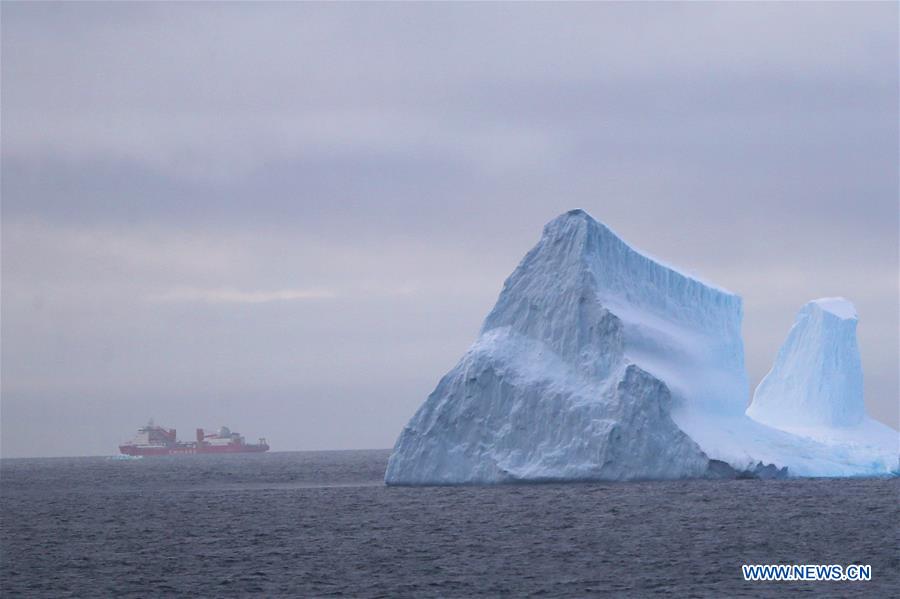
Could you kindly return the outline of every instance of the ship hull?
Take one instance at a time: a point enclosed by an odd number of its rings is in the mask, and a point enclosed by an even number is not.
[[[180,455],[211,454],[256,453],[261,453],[269,450],[269,445],[244,445],[198,446],[190,444],[179,446],[143,447],[131,445],[119,445],[120,452],[125,455],[150,457],[157,456]]]

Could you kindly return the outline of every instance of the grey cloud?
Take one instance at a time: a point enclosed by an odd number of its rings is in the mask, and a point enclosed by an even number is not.
[[[3,4],[2,9],[3,455],[113,451],[109,430],[127,432],[150,415],[185,429],[220,418],[251,435],[267,435],[280,449],[387,446],[415,407],[471,341],[505,278],[551,217],[573,207],[585,208],[637,247],[744,295],[748,370],[754,382],[765,373],[799,306],[815,296],[844,295],[857,301],[869,409],[880,419],[897,425],[898,141],[897,5],[888,3],[483,5],[479,4]],[[40,431],[51,431],[55,445],[36,445]]]

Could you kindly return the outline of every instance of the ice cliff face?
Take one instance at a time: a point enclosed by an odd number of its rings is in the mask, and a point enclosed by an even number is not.
[[[401,434],[388,465],[386,480],[389,484],[443,484],[509,482],[521,480],[661,479],[703,475],[708,462],[696,444],[677,428],[668,415],[670,396],[664,384],[636,366],[622,363],[606,378],[586,377],[541,343],[504,328],[486,332],[450,373],[446,375]]]
[[[671,412],[676,404],[723,414],[740,414],[746,404],[747,387],[740,334],[741,302],[739,297],[707,285],[664,266],[630,248],[610,230],[581,211],[568,212],[548,224],[541,239],[505,283],[495,307],[486,319],[479,340],[444,378],[401,433],[384,477],[389,484],[439,484],[499,482],[519,480],[563,480],[677,478],[705,475],[709,456],[672,421]]]
[[[809,302],[800,311],[770,371],[757,388],[747,414],[755,420],[778,428],[789,427],[846,427],[859,424],[865,416],[862,369],[856,335],[858,318],[853,304],[842,298],[826,298]]]

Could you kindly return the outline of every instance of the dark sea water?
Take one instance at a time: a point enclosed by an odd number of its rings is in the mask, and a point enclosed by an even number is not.
[[[123,461],[101,458],[0,460],[2,592],[4,597],[298,596],[412,597],[652,595],[693,596],[774,596],[792,592],[815,596],[900,596],[900,482],[896,480],[756,480],[472,487],[388,488],[381,484],[388,451],[274,453],[262,455],[192,456]],[[741,563],[871,563],[873,581],[852,583],[744,583]]]

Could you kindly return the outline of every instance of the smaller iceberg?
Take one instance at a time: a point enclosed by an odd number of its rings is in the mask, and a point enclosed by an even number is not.
[[[808,303],[801,309],[771,369],[758,386],[746,413],[752,419],[769,427],[829,446],[834,457],[857,465],[855,475],[874,475],[897,471],[900,438],[897,431],[869,417],[865,411],[862,367],[856,334],[858,315],[853,303],[843,298],[822,298]],[[847,472],[816,472],[820,475],[839,475]]]
[[[845,427],[860,424],[865,417],[863,393],[863,376],[856,334],[858,317],[852,302],[842,298],[825,298],[808,302],[800,311],[770,371],[757,388],[747,414],[757,421],[777,428],[794,427]]]

